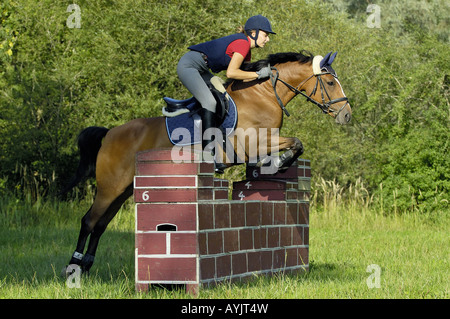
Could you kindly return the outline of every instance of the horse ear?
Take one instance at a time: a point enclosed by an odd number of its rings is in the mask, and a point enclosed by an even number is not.
[[[320,67],[321,69],[325,67],[328,63],[328,61],[332,52],[329,52],[323,59],[320,63]]]
[[[331,65],[335,58],[337,54],[337,52],[336,52],[332,55],[331,55],[330,59],[329,57],[328,65]]]

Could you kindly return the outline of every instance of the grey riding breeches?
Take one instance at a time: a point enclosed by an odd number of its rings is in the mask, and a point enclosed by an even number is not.
[[[214,97],[207,86],[213,76],[210,71],[201,53],[194,51],[189,51],[180,58],[177,68],[177,73],[179,78],[183,84],[195,98],[199,101],[203,108],[215,113],[216,109],[216,101]]]

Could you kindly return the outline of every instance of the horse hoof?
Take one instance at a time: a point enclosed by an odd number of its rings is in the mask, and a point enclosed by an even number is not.
[[[215,173],[218,174],[224,174],[224,170],[228,167],[226,164],[220,163],[215,163]]]

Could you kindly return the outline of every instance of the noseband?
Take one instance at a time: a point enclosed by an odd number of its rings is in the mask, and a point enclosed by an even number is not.
[[[296,97],[299,94],[303,95],[308,101],[316,105],[326,114],[330,114],[335,113],[335,117],[337,117],[344,107],[348,104],[348,100],[345,96],[341,98],[331,100],[321,77],[323,75],[330,74],[337,79],[336,75],[330,72],[325,72],[318,74],[314,74],[309,77],[303,81],[296,87],[293,86],[283,80],[279,78],[279,71],[274,67],[270,68],[275,71],[275,74],[272,73],[270,77],[276,98],[281,108],[287,116],[291,116],[290,115],[279,96],[276,89],[277,82],[279,81],[288,87],[292,91],[294,92]],[[298,89],[313,77],[316,77],[316,82],[315,86],[310,95],[307,95]],[[322,103],[319,103],[310,97],[315,94],[320,84]],[[338,103],[343,101],[347,101],[341,108],[337,111],[331,109],[331,105]],[[325,95],[327,96],[329,101],[325,103]]]

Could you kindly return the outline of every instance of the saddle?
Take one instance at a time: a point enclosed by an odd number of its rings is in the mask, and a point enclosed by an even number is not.
[[[166,97],[164,99],[167,104],[163,109],[163,114],[166,118],[166,127],[168,136],[172,144],[182,146],[197,144],[202,142],[201,118],[198,112],[201,108],[200,104],[194,97],[184,100],[177,100]],[[213,85],[210,89],[217,102],[216,113],[218,118],[218,127],[222,132],[224,137],[232,134],[237,124],[237,119],[238,115],[236,105],[232,98],[227,94],[219,77],[214,77],[210,80]],[[179,135],[181,128],[185,135]]]
[[[163,98],[167,105],[163,107],[162,112],[164,116],[169,117],[175,117],[182,114],[187,113],[197,113],[201,108],[201,104],[193,97],[183,100],[178,100],[167,97]],[[218,119],[218,123],[222,124],[229,110],[229,98],[223,85],[221,79],[215,76],[211,80],[211,85],[207,85],[216,100],[216,115]]]

